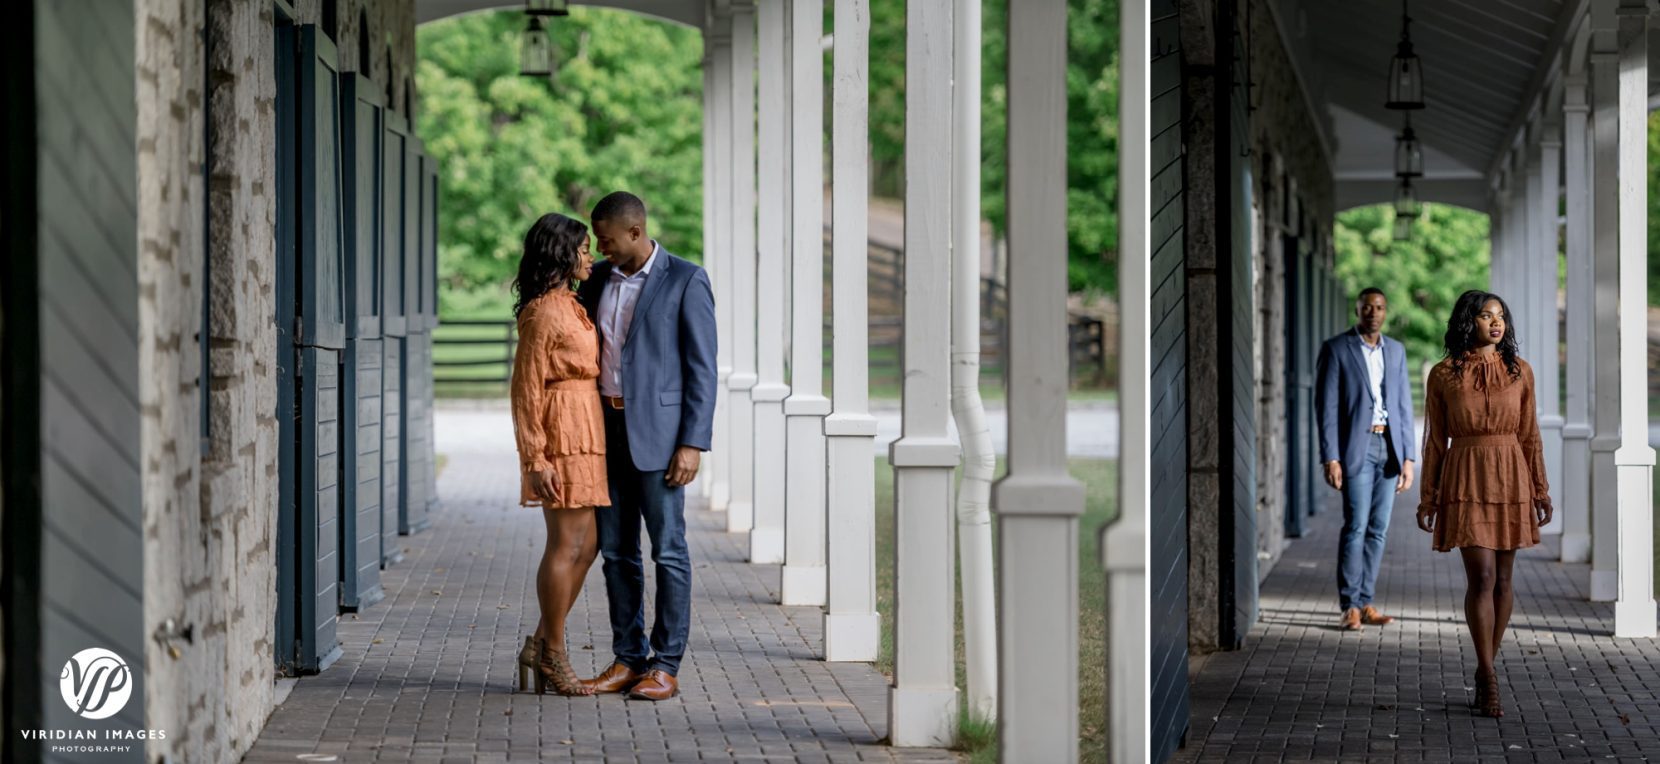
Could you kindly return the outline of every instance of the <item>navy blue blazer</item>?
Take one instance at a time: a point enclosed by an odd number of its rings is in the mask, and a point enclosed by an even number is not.
[[[1362,340],[1356,329],[1352,329],[1323,342],[1318,356],[1315,383],[1315,403],[1321,464],[1339,459],[1345,475],[1359,474],[1365,460],[1373,408]],[[1418,461],[1418,449],[1404,346],[1395,340],[1383,335],[1384,375],[1382,386],[1394,459],[1386,469],[1386,476],[1395,477],[1404,461]]]
[[[705,451],[710,450],[717,383],[716,356],[716,323],[711,283],[704,269],[662,249],[640,293],[622,349],[622,381],[625,418],[630,452],[636,468],[642,471],[666,470],[677,446],[686,445]],[[614,265],[604,259],[594,265],[589,279],[578,289],[578,298],[603,338],[604,327],[598,316],[600,301]]]

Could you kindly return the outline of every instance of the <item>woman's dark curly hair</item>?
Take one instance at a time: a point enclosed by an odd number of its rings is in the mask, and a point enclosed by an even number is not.
[[[557,213],[549,213],[542,216],[530,229],[526,236],[518,273],[511,287],[516,295],[513,311],[516,318],[527,304],[556,288],[568,288],[578,262],[578,253],[588,231],[588,226],[576,219]]]
[[[1513,381],[1521,375],[1517,357],[1518,345],[1511,312],[1507,304],[1499,295],[1480,290],[1468,290],[1459,297],[1448,320],[1444,341],[1446,356],[1451,362],[1451,369],[1455,376],[1461,376],[1468,352],[1477,348],[1480,343],[1476,335],[1476,319],[1489,301],[1497,301],[1500,305],[1504,321],[1505,333],[1497,348]]]

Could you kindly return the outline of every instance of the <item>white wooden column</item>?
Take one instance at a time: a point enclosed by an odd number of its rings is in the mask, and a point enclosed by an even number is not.
[[[711,7],[709,28],[705,36],[705,128],[708,132],[703,160],[708,189],[704,210],[705,244],[705,264],[711,277],[717,314],[717,356],[718,382],[711,453],[700,480],[707,485],[710,510],[726,511],[730,498],[730,475],[732,462],[729,432],[728,381],[732,371],[732,338],[730,212],[732,199],[731,124],[731,21],[729,5],[724,0]]]
[[[757,289],[757,383],[751,393],[754,404],[754,501],[753,524],[749,537],[749,562],[774,565],[783,561],[785,481],[785,428],[783,401],[790,391],[784,380],[783,336],[786,329],[783,295],[786,286],[784,273],[786,208],[784,199],[789,177],[789,128],[788,63],[785,47],[786,17],[791,0],[759,0],[757,7],[759,86],[759,195]]]
[[[828,602],[824,623],[826,661],[875,661],[878,656],[880,620],[876,611],[875,572],[874,441],[878,426],[868,410],[867,192],[868,182],[868,72],[869,0],[833,0],[834,38],[832,92],[832,358],[833,411],[824,421],[828,461]]]
[[[1619,330],[1618,353],[1621,442],[1614,456],[1618,485],[1617,534],[1619,542],[1614,636],[1651,639],[1658,633],[1653,571],[1654,560],[1652,471],[1656,456],[1648,441],[1647,366],[1647,225],[1648,9],[1644,0],[1623,0],[1619,9],[1618,161],[1619,165]]]
[[[1548,482],[1553,491],[1558,491],[1562,483],[1563,418],[1561,412],[1559,371],[1560,329],[1558,309],[1558,282],[1560,199],[1561,126],[1553,115],[1547,114],[1540,118],[1536,165],[1539,178],[1538,190],[1525,217],[1534,228],[1528,268],[1530,289],[1527,300],[1535,317],[1535,333],[1526,357],[1534,369],[1540,432]],[[1552,521],[1540,530],[1545,534],[1561,534],[1563,525],[1560,516],[1553,516]]]
[[[755,70],[755,21],[753,0],[731,0],[731,36],[732,194],[730,235],[732,270],[731,291],[727,298],[732,310],[733,368],[728,380],[729,392],[730,496],[727,515],[727,532],[748,532],[754,523],[754,409],[750,392],[756,384],[756,251]]]
[[[963,451],[962,469],[956,490],[956,521],[959,551],[967,709],[980,720],[995,719],[997,692],[996,605],[990,493],[996,470],[996,454],[980,393],[981,291],[981,0],[955,0],[952,174],[951,407]]]
[[[791,354],[791,392],[783,407],[787,420],[787,486],[785,529],[785,557],[780,588],[783,605],[818,606],[826,603],[826,449],[823,418],[831,412],[830,401],[823,394],[823,132],[823,0],[794,0],[791,16],[792,185]]]
[[[1618,357],[1618,317],[1616,300],[1605,297],[1618,294],[1619,241],[1619,151],[1618,47],[1613,16],[1614,0],[1600,0],[1592,5],[1593,168],[1593,289],[1596,296],[1592,319],[1595,368],[1591,398],[1593,410],[1591,501],[1592,555],[1588,594],[1592,601],[1614,601],[1617,596],[1617,502],[1614,452],[1619,446]]]
[[[1593,300],[1591,259],[1588,113],[1585,75],[1576,72],[1565,76],[1564,102],[1566,227],[1565,232],[1566,286],[1566,403],[1563,448],[1562,482],[1554,508],[1562,522],[1561,561],[1569,564],[1590,562],[1591,436],[1589,394],[1593,364],[1591,356]]]
[[[951,175],[952,0],[907,0],[906,11],[905,173],[902,434],[890,447],[890,461],[895,471],[896,517],[895,673],[890,702],[890,739],[895,746],[947,746],[954,741],[959,707],[954,672],[955,577],[951,483],[960,452],[949,432],[950,251],[950,185],[939,181]]]
[[[1508,231],[1505,215],[1508,192],[1508,170],[1501,169],[1491,189],[1491,198],[1489,214],[1489,233],[1490,267],[1488,291],[1502,294],[1503,257],[1506,243],[1505,238]]]
[[[1144,760],[1147,742],[1147,681],[1149,653],[1147,626],[1147,524],[1150,505],[1151,441],[1150,429],[1151,313],[1150,213],[1148,192],[1150,140],[1149,10],[1145,3],[1126,3],[1120,8],[1119,178],[1119,259],[1120,349],[1119,372],[1120,441],[1118,518],[1101,532],[1100,555],[1106,578],[1106,726],[1110,761],[1122,764]]]
[[[1009,227],[1008,474],[995,486],[994,505],[999,516],[999,753],[1003,761],[1076,761],[1078,753],[1078,518],[1084,507],[1084,487],[1069,475],[1066,458],[1066,404],[1069,375],[1066,305],[1067,286],[1066,99],[1067,3],[1063,0],[1028,0],[1008,16],[1008,223]]]

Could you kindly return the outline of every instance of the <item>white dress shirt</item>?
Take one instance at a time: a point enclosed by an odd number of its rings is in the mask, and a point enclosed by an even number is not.
[[[643,266],[631,276],[623,274],[620,268],[612,267],[600,300],[598,313],[601,331],[601,350],[598,385],[601,396],[622,397],[622,349],[631,324],[636,304],[661,248],[653,239],[653,251]]]
[[[1360,343],[1367,368],[1369,387],[1373,401],[1372,422],[1373,427],[1387,424],[1387,412],[1383,392],[1383,380],[1385,371],[1384,350],[1384,342],[1381,334],[1376,347],[1368,343],[1361,336]]]

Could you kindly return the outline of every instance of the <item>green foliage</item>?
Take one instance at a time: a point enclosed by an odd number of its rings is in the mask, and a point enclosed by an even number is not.
[[[631,13],[578,7],[549,26],[557,70],[553,79],[522,77],[517,71],[524,14],[514,11],[470,14],[423,25],[418,29],[420,108],[417,128],[428,153],[440,162],[440,313],[445,316],[506,316],[525,231],[539,216],[553,210],[585,219],[595,200],[613,190],[629,190],[644,197],[651,210],[652,233],[670,250],[697,260],[701,257],[702,178],[701,153],[702,106],[701,39],[696,31]]]
[[[1072,291],[1097,290],[1116,294],[1117,200],[1118,0],[1069,0],[1067,81],[1068,113],[1068,194],[1069,286]],[[873,0],[871,8],[870,134],[876,193],[898,197],[902,192],[904,133],[905,0]],[[1007,47],[1005,2],[988,0],[982,4],[982,212],[1000,236],[1006,231],[1006,168]]]
[[[1393,211],[1389,204],[1357,208],[1338,215],[1334,227],[1337,274],[1350,297],[1370,285],[1383,289],[1390,303],[1385,332],[1404,343],[1414,377],[1420,362],[1442,358],[1446,321],[1458,296],[1467,289],[1488,288],[1490,271],[1489,220],[1485,214],[1441,204],[1425,204],[1409,242],[1392,242]]]

